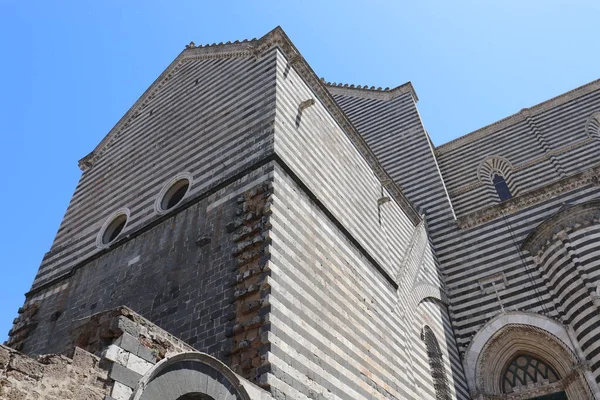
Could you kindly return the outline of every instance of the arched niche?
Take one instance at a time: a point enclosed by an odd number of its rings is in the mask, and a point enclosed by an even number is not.
[[[227,366],[215,358],[203,353],[190,352],[178,354],[170,358],[165,359],[155,365],[140,381],[131,396],[131,400],[251,400],[239,377]]]
[[[586,124],[586,132],[589,137],[595,139],[600,140],[600,111],[596,111],[587,119]]]

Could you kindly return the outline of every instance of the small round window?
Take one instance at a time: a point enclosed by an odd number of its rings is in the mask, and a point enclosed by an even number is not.
[[[190,186],[190,182],[188,178],[183,178],[178,180],[170,186],[162,198],[160,204],[160,208],[163,212],[171,209],[178,205],[187,193]]]
[[[120,214],[113,218],[111,222],[107,225],[102,234],[101,241],[103,245],[107,245],[115,241],[119,235],[123,230],[126,224],[127,220],[127,215],[123,214]]]

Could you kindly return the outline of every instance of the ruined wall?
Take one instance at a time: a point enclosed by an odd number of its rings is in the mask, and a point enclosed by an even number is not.
[[[78,348],[72,359],[61,355],[54,355],[42,356],[35,359],[29,357],[10,348],[0,345],[0,398],[7,400],[30,400],[42,398],[46,400],[104,400],[110,388],[107,371],[99,368],[99,358]]]
[[[220,399],[231,393],[228,399],[265,400],[272,398],[269,393],[238,376],[225,365],[211,356],[197,352],[193,348],[126,307],[118,308],[98,313],[78,321],[70,335],[71,341],[65,351],[71,355],[45,355],[32,358],[5,346],[0,346],[0,398],[4,400],[32,400],[36,399],[59,400],[129,400],[144,391],[144,399],[155,398],[151,392],[159,392],[159,399],[176,398],[183,394],[202,392]],[[150,380],[151,388],[146,391],[146,385]],[[189,380],[190,373],[195,374],[195,379]]]

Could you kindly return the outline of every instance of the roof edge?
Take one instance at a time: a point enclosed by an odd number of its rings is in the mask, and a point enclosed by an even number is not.
[[[441,155],[493,133],[522,121],[528,117],[537,115],[556,107],[564,104],[572,100],[587,94],[600,88],[600,78],[547,100],[528,108],[524,108],[520,111],[516,113],[450,141],[436,147],[436,154]]]
[[[421,216],[413,205],[403,193],[401,187],[392,179],[379,162],[377,158],[362,136],[335,100],[325,83],[315,73],[281,27],[278,26],[264,37],[269,39],[268,43],[257,46],[256,53],[263,53],[274,47],[278,47],[286,57],[288,61],[302,78],[307,86],[312,90],[348,137],[365,160],[377,178],[415,226],[419,224],[422,220]]]
[[[207,57],[216,58],[251,56],[258,58],[274,48],[280,49],[287,59],[323,104],[349,138],[370,167],[373,172],[415,226],[421,221],[421,217],[413,205],[403,193],[399,185],[395,183],[383,168],[366,142],[334,99],[327,86],[315,73],[280,26],[278,26],[257,40],[255,39],[249,41],[197,46],[192,41],[151,85],[109,132],[93,151],[79,161],[80,168],[85,171],[92,167],[110,145],[148,103],[162,86],[177,70],[187,60]],[[388,93],[414,92],[409,82],[392,90]]]
[[[358,85],[327,82],[322,78],[320,79],[328,89],[328,90],[334,94],[340,94],[355,97],[368,98],[386,100],[390,100],[403,94],[410,93],[416,104],[419,100],[415,90],[411,82],[409,81],[391,89],[388,87],[384,88],[372,86],[371,87]]]
[[[184,50],[177,56],[119,120],[115,125],[89,154],[80,159],[78,163],[80,169],[84,172],[93,166],[107,148],[140,112],[154,96],[157,90],[159,90],[163,85],[186,60],[207,56],[218,58],[227,57],[246,56],[253,55],[255,46],[266,38],[280,27],[277,27],[259,39],[256,39],[205,45],[196,46],[193,41],[186,45]]]

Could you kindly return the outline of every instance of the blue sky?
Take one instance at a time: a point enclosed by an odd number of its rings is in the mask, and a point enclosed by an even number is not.
[[[0,239],[0,341],[4,341],[43,256],[48,251],[80,174],[76,162],[93,148],[179,52],[192,40],[199,44],[232,41],[261,36],[280,24],[318,75],[329,81],[393,87],[411,80],[420,99],[418,105],[426,127],[435,144],[440,144],[600,77],[600,62],[598,20],[600,12],[599,1],[508,0],[500,1],[324,1],[236,1],[224,2],[182,1],[19,1],[0,0],[0,76],[4,78],[0,100],[0,157],[1,185],[0,208],[4,213]]]

